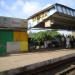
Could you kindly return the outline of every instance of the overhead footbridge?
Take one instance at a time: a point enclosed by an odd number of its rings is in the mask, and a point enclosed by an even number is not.
[[[71,30],[75,30],[75,9],[70,8],[66,6],[59,4],[56,3],[56,4],[50,6],[36,13],[28,18],[28,24],[29,26],[28,27],[29,29],[34,28],[46,28],[59,29]]]

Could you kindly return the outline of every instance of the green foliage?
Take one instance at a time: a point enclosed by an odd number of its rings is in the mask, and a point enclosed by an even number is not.
[[[53,38],[59,35],[61,35],[56,31],[58,30],[50,30],[52,31],[48,30],[46,31],[41,31],[37,33],[29,33],[29,37],[30,36],[32,40],[37,41],[38,41],[51,40]]]
[[[48,36],[52,36],[50,37],[53,38],[59,35],[61,35],[55,30],[50,30],[52,31],[47,31]]]

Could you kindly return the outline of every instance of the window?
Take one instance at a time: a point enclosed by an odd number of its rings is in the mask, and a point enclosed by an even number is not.
[[[57,10],[58,12],[62,12],[62,7],[61,6],[57,6]]]
[[[67,10],[66,9],[68,8],[62,7],[63,13],[66,14],[67,14]]]
[[[71,9],[70,13],[71,11],[71,16],[73,16],[73,11]]]
[[[70,15],[70,10],[67,8],[66,10],[68,15]]]
[[[73,12],[73,17],[74,15],[74,10]]]
[[[71,9],[69,9],[70,13],[71,16],[72,14]]]
[[[75,15],[75,10],[74,12],[74,17]]]

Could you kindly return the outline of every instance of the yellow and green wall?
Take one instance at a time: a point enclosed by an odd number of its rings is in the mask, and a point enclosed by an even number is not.
[[[14,30],[16,31],[12,30],[0,30],[0,54],[6,53],[17,52],[27,52],[28,50],[28,35],[26,31],[21,31],[17,30],[19,31]]]

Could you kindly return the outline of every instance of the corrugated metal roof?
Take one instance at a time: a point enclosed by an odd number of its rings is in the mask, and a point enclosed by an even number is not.
[[[44,9],[43,9],[40,11],[34,14],[28,18],[28,20],[36,16],[49,10],[57,5],[62,6],[71,10],[75,11],[75,9],[73,9],[67,6],[60,4],[56,3],[52,5]]]

